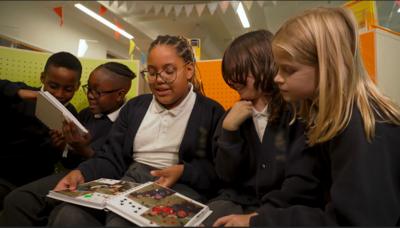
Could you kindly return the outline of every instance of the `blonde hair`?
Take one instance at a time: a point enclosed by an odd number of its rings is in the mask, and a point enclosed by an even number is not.
[[[354,16],[349,10],[342,8],[330,8],[320,7],[305,11],[300,15],[290,19],[278,30],[273,41],[273,53],[283,51],[290,55],[293,61],[312,66],[317,67],[316,89],[315,96],[310,100],[303,100],[298,104],[297,115],[307,122],[307,129],[308,143],[312,145],[330,140],[346,128],[352,115],[353,106],[357,105],[363,119],[365,135],[370,143],[374,136],[376,119],[375,112],[380,121],[393,124],[400,125],[400,108],[388,98],[382,95],[370,78],[364,67],[358,48],[358,29]]]

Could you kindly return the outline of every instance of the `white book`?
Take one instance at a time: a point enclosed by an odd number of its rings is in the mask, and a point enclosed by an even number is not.
[[[106,205],[106,200],[119,194],[121,194],[139,185],[139,184],[133,182],[116,180],[110,179],[102,178],[97,180],[88,182],[83,184],[79,185],[75,191],[68,190],[56,191],[50,191],[47,197],[71,203],[92,208],[99,209],[104,209]]]
[[[84,133],[88,133],[88,131],[68,109],[62,104],[52,95],[46,91],[39,91],[36,104],[35,114],[37,118],[49,128],[55,130],[62,132],[62,128],[64,119],[74,123],[82,134]]]
[[[76,193],[80,196],[72,196],[71,191],[67,192],[63,191],[58,192],[50,191],[48,197],[59,199],[67,202],[89,207],[109,210],[134,223],[140,226],[199,226],[212,212],[208,206],[189,198],[171,189],[163,187],[153,182],[148,182],[124,191],[119,191],[119,193],[103,199],[100,204],[94,205],[94,203],[86,203],[90,200],[93,201],[98,199],[102,195],[96,196],[96,193]],[[88,189],[87,185],[92,186],[98,185],[99,180],[86,183],[84,187],[79,186],[80,191]],[[55,197],[55,193],[64,195],[64,197]],[[85,194],[90,194],[90,197],[85,197]],[[74,198],[75,200],[67,199]]]

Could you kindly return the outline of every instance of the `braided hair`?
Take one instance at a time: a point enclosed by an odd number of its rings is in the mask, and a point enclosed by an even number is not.
[[[182,36],[160,35],[150,44],[150,46],[148,51],[150,54],[150,52],[155,46],[160,45],[166,45],[174,47],[176,49],[177,55],[183,59],[185,63],[193,63],[196,67],[196,63],[193,50],[192,51],[192,47],[189,42],[186,38]],[[204,94],[204,91],[202,83],[195,73],[191,79],[190,82],[192,83],[194,91],[199,93]]]
[[[102,68],[106,69],[111,72],[120,76],[126,77],[127,78],[131,80],[135,78],[136,78],[136,74],[132,71],[125,65],[117,62],[108,62],[103,64],[102,64],[95,68],[97,69],[94,70],[102,69]]]

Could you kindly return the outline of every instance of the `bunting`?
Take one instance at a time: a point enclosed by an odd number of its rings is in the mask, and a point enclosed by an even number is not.
[[[206,4],[196,4],[196,9],[198,16],[201,16],[205,8]]]
[[[215,2],[207,4],[207,8],[209,9],[211,15],[213,15],[216,10],[218,6],[218,2]]]
[[[181,13],[183,6],[184,5],[175,5],[174,8],[175,12],[175,16],[179,16],[180,12]]]
[[[181,14],[184,9],[184,11],[186,16],[190,16],[195,8],[198,17],[201,17],[206,7],[212,16],[216,11],[218,7],[224,15],[229,8],[229,4],[232,8],[232,10],[236,11],[240,3],[241,2],[247,10],[251,10],[251,8],[257,6],[262,7],[265,5],[265,1],[211,1],[206,3],[197,3],[189,4],[191,3],[185,4],[183,0],[180,4],[163,3],[162,1],[159,1],[155,4],[144,2],[145,14],[149,14],[153,8],[155,13],[153,14],[158,15],[163,11],[165,16],[169,16],[170,12],[174,9],[175,15],[177,17]],[[272,1],[272,5],[276,6],[278,3],[278,1]],[[127,11],[131,11],[133,7],[132,4]],[[400,0],[395,0],[396,4],[400,4]],[[116,4],[114,0],[112,4]],[[134,4],[140,4],[138,3],[131,3]]]
[[[100,6],[99,11],[99,15],[102,16],[107,12],[107,8],[105,6],[101,5]]]
[[[61,6],[59,7],[54,7],[53,10],[59,17],[60,19],[60,26],[62,26],[64,21],[62,20],[64,19],[63,16],[63,7]]]
[[[189,16],[193,10],[194,5],[190,4],[186,4],[188,5],[185,5],[185,8],[186,16]]]
[[[229,6],[229,1],[220,1],[219,4],[219,6],[223,14],[224,14]]]
[[[114,19],[114,23],[118,28],[122,29],[121,25],[117,19],[115,17]],[[114,34],[115,39],[118,40],[119,40],[121,34],[119,32],[115,31]]]

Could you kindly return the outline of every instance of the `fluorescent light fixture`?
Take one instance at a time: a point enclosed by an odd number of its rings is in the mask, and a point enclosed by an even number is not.
[[[81,4],[79,3],[75,4],[74,6],[77,8],[105,25],[110,28],[119,33],[125,37],[129,39],[133,39],[134,37],[130,34],[128,33],[124,30],[119,28],[114,24],[102,17],[96,13],[87,8]]]
[[[79,41],[78,50],[77,57],[83,57],[86,52],[88,48],[88,47],[87,43],[85,39],[80,39]]]
[[[400,6],[399,9],[398,8],[397,13],[400,13]]]
[[[238,9],[237,7],[236,13],[238,14],[243,27],[245,28],[249,28],[250,26],[248,19],[244,10],[244,8],[242,2],[239,2]]]

